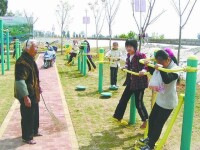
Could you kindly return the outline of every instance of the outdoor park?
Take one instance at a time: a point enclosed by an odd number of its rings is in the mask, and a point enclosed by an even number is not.
[[[100,21],[96,25],[96,32],[94,37],[87,35],[90,29],[88,19],[87,10],[83,20],[85,31],[79,34],[75,33],[73,37],[66,33],[71,33],[64,27],[69,25],[69,21],[60,19],[60,22],[65,22],[60,27],[60,31],[64,31],[61,35],[57,35],[53,32],[44,36],[44,32],[34,31],[34,27],[37,22],[37,18],[30,16],[24,11],[25,17],[12,17],[5,16],[0,19],[0,41],[1,45],[0,86],[0,150],[15,149],[53,149],[74,150],[78,149],[83,150],[104,150],[111,149],[116,150],[120,149],[135,150],[140,149],[141,145],[139,139],[147,137],[148,131],[148,126],[144,129],[140,128],[142,122],[136,108],[134,94],[129,101],[123,118],[124,122],[117,121],[113,119],[113,115],[125,88],[123,84],[126,78],[127,72],[137,77],[140,73],[127,70],[118,69],[117,83],[117,87],[113,88],[110,82],[110,60],[106,55],[112,47],[113,42],[117,42],[122,55],[120,62],[120,66],[124,66],[126,57],[125,43],[126,39],[134,39],[138,40],[138,50],[146,55],[152,62],[148,67],[155,68],[155,55],[158,50],[170,47],[177,58],[179,63],[179,69],[169,69],[159,68],[159,70],[167,73],[176,72],[180,72],[180,81],[177,85],[177,91],[179,98],[178,104],[168,119],[163,128],[162,133],[154,149],[157,150],[196,150],[200,149],[199,135],[200,133],[200,92],[200,70],[200,48],[199,39],[182,39],[181,35],[188,20],[182,22],[180,29],[179,39],[166,39],[162,36],[149,35],[149,39],[145,36],[148,30],[149,23],[156,18],[162,17],[162,12],[156,16],[151,16],[149,22],[140,25],[140,18],[135,18],[135,22],[138,26],[138,31],[125,34],[113,37],[112,31],[108,33],[109,36],[101,38]],[[21,138],[21,124],[20,105],[18,100],[14,98],[14,86],[15,78],[14,74],[16,61],[23,54],[23,48],[26,44],[25,40],[35,38],[39,44],[38,52],[35,59],[40,73],[40,82],[42,90],[41,98],[39,103],[40,115],[40,129],[42,136],[34,138],[37,143],[34,145],[30,145],[23,142]],[[149,114],[150,114],[158,93],[147,87],[144,94],[144,103]],[[146,2],[145,12],[140,6],[139,10],[133,10],[136,15],[152,13],[155,1]],[[197,8],[199,4],[195,0],[187,3],[183,12],[188,19],[192,13],[193,9]],[[45,53],[50,50],[50,47],[54,49],[56,57],[54,64],[48,64],[48,59],[45,59]],[[106,0],[102,2],[103,8],[118,10],[120,0],[116,1],[116,5],[105,5],[104,2],[111,3],[113,0]],[[66,6],[59,12],[64,12],[67,17],[71,11],[67,9],[69,4],[65,1],[60,1],[60,6]],[[74,41],[77,41],[78,54],[69,61],[72,51],[74,45]],[[89,5],[94,14],[97,4],[90,2]],[[113,14],[104,10],[104,13],[114,19],[117,12]],[[90,21],[101,20],[100,15],[90,19]],[[146,73],[149,82],[153,75]],[[85,40],[89,42],[91,49],[87,52],[88,46]],[[139,63],[143,64],[146,59],[141,59]],[[132,1],[134,6],[139,1]],[[174,0],[174,6],[177,10],[178,8]],[[90,55],[93,60],[88,60]],[[15,57],[12,56],[15,50]],[[93,61],[96,67],[92,66]],[[112,30],[112,26],[107,27]],[[114,21],[110,19],[105,21]]]

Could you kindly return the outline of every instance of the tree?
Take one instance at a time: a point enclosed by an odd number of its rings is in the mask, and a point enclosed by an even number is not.
[[[104,2],[106,14],[107,24],[108,22],[109,36],[109,47],[111,50],[111,46],[112,30],[112,25],[115,17],[119,8],[121,0],[102,0],[102,2]]]
[[[29,30],[29,35],[32,35],[33,37],[33,28],[35,23],[36,23],[38,19],[37,17],[34,21],[34,17],[33,13],[30,15],[29,16],[25,10],[24,9],[24,14],[26,18]]]
[[[176,4],[174,0],[170,1],[172,2],[172,5],[174,8],[179,17],[179,43],[178,47],[177,60],[179,65],[180,57],[181,42],[182,34],[182,30],[188,21],[191,14],[197,1],[198,0],[194,0],[194,2],[192,2],[189,0],[186,2],[184,7],[183,8],[182,10],[181,0],[178,0],[178,4]],[[187,10],[187,13],[185,19],[185,21],[183,18],[186,12]],[[189,9],[189,5],[191,4],[191,6]]]
[[[11,11],[8,12],[4,15],[7,16],[12,17],[16,15]]]
[[[136,33],[132,31],[131,30],[128,34],[128,38],[133,39],[131,38],[135,39],[136,37]]]
[[[125,34],[121,34],[120,36],[119,34],[119,38],[124,38],[125,39],[129,37]]]
[[[102,6],[104,2],[103,2],[99,4],[98,0],[94,0],[96,1],[93,3],[89,2],[91,3],[88,3],[88,4],[90,7],[93,13],[95,24],[95,31],[96,43],[96,47],[98,51],[98,42],[99,36],[103,27],[105,18],[105,8],[103,7]]]
[[[139,40],[139,51],[141,50],[141,46],[143,38],[145,37],[145,33],[149,25],[150,25],[156,21],[165,11],[166,10],[164,10],[155,17],[152,19],[151,19],[153,11],[156,1],[157,0],[148,0],[147,4],[146,6],[146,2],[145,0],[131,0],[133,13],[133,17],[138,29],[139,35],[138,34]],[[136,17],[136,16],[135,12],[139,12],[139,23],[138,21]],[[144,13],[144,21],[142,25],[142,22],[142,13]],[[140,1],[140,5],[138,7],[139,2]],[[146,12],[146,8],[148,8],[147,10]]]
[[[200,41],[200,33],[198,33],[197,37]]]
[[[153,32],[151,36],[151,39],[164,39],[164,34],[159,35],[158,33],[154,32]]]
[[[76,38],[76,34],[77,33],[73,32],[73,38]]]
[[[73,7],[69,4],[68,0],[60,0],[58,6],[57,4],[57,8],[56,12],[58,24],[60,28],[61,38],[61,56],[63,53],[63,36],[62,32],[67,30],[70,22],[70,11],[72,8]]]
[[[71,32],[67,31],[67,36],[68,40],[70,37],[70,33]]]
[[[0,0],[0,5],[1,3],[0,8],[0,16],[4,16],[6,14],[8,5],[8,1],[6,0]]]

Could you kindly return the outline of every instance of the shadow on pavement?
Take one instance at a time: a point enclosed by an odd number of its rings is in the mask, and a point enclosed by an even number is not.
[[[7,149],[12,150],[16,149],[21,146],[27,144],[23,142],[21,137],[17,137],[15,138],[4,139],[0,140],[0,149],[2,150],[6,150]]]

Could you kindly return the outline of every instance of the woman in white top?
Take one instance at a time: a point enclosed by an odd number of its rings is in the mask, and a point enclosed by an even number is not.
[[[108,58],[110,62],[110,76],[111,88],[116,88],[117,86],[117,77],[118,69],[120,66],[120,59],[122,55],[122,54],[118,48],[118,44],[117,42],[113,42],[113,48],[109,51],[108,52],[106,55],[107,59]]]
[[[164,92],[158,92],[157,98],[149,117],[149,124],[148,137],[144,139],[140,139],[140,142],[146,144],[146,146],[142,147],[141,150],[150,150],[154,149],[155,144],[159,138],[162,131],[162,129],[164,125],[174,108],[177,106],[178,102],[178,98],[176,90],[177,78],[178,80],[179,74],[176,72],[172,73],[168,73],[161,71],[160,72],[164,86]],[[169,69],[173,69],[178,67],[176,63],[172,60],[167,52],[163,50],[159,50],[158,52],[157,50],[155,57],[157,64],[155,67],[156,70],[160,65],[158,64],[160,64],[165,68]],[[150,69],[149,67],[151,73],[153,72],[152,68]]]
[[[78,40],[77,42],[77,40],[73,40],[73,44],[72,49],[70,53],[70,56],[68,62],[69,64],[73,59],[74,58],[75,58],[79,52]]]

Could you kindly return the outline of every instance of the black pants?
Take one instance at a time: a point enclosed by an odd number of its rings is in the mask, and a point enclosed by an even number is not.
[[[88,59],[87,60],[88,70],[91,71],[91,66],[92,65],[93,68],[96,69],[96,66],[92,60],[93,59],[89,56],[87,56]],[[89,64],[91,63],[91,65]],[[90,62],[89,63],[89,61],[90,61]]]
[[[153,149],[155,145],[155,144],[159,138],[162,131],[162,129],[165,123],[173,110],[174,109],[165,109],[159,106],[155,103],[149,117],[149,128],[148,133],[149,141],[148,145]]]
[[[21,123],[22,135],[22,139],[27,140],[31,140],[33,139],[33,135],[37,133],[38,133],[39,123],[39,107],[38,103],[31,103],[31,107],[26,107],[23,101],[21,101],[20,109],[21,115]]]
[[[111,85],[117,85],[117,79],[118,67],[110,67],[110,77]]]
[[[15,58],[16,50],[14,50],[13,53],[13,58]]]
[[[68,63],[69,63],[73,60],[74,56],[75,58],[77,54],[75,53],[71,53],[69,58]]]
[[[129,100],[133,93],[135,96],[135,102],[137,110],[142,120],[142,121],[146,121],[148,118],[148,114],[143,102],[143,98],[144,92],[145,89],[135,90],[130,90],[130,85],[127,85],[118,104],[114,114],[113,117],[119,120],[121,120],[123,118],[127,105],[127,104]]]

